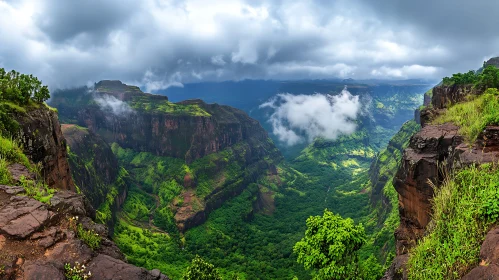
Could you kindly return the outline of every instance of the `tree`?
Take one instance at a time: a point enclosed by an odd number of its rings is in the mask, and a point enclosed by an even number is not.
[[[43,86],[37,91],[35,91],[34,96],[34,98],[35,102],[42,103],[48,99],[50,98],[50,94],[49,90],[47,86]]]
[[[205,261],[197,255],[192,261],[191,266],[189,266],[183,276],[183,280],[221,280],[222,278],[215,267],[211,264]]]
[[[304,238],[294,245],[294,251],[298,256],[298,262],[304,264],[305,268],[310,269],[316,269],[317,273],[313,279],[358,279],[359,274],[358,267],[358,259],[357,252],[366,241],[366,237],[364,229],[362,225],[355,225],[351,218],[343,219],[340,215],[336,215],[325,209],[323,216],[311,216],[306,220],[307,228]]]

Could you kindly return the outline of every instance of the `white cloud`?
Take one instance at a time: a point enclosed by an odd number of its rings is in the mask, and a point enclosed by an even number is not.
[[[105,94],[98,94],[100,95],[95,94],[94,99],[99,106],[100,106],[102,110],[110,110],[113,114],[118,115],[128,114],[133,112],[133,109],[126,103],[120,100],[113,96]]]
[[[345,134],[350,134],[354,132],[356,128],[355,120],[361,112],[361,103],[358,96],[353,96],[345,89],[339,94],[334,96],[321,94],[307,95],[294,95],[287,93],[278,94],[277,96],[267,102],[260,105],[260,108],[270,108],[274,111],[270,117],[269,121],[273,127],[273,133],[283,142],[290,146],[302,142],[306,141],[310,142],[317,137],[321,137],[333,140],[339,136]]]

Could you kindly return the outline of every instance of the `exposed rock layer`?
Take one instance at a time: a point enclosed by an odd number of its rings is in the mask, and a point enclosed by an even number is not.
[[[147,279],[154,280],[169,279],[157,270],[149,271],[126,263],[124,256],[112,241],[107,238],[107,227],[93,223],[89,216],[96,215],[86,197],[71,192],[63,191],[55,194],[51,201],[51,205],[46,205],[24,195],[24,191],[21,187],[5,186],[0,186],[0,267],[5,267],[0,278],[5,279],[37,279],[64,280],[64,265],[68,263],[73,266],[78,262],[87,266],[86,272],[90,271],[95,279],[134,279],[138,280]],[[68,217],[78,216],[83,228],[93,230],[102,237],[101,247],[94,251],[76,237],[74,231],[68,227]]]
[[[397,253],[397,257],[392,266],[387,272],[384,279],[405,279],[402,274],[397,274],[392,268],[396,267],[403,269],[408,251],[424,235],[426,227],[431,219],[431,200],[434,194],[434,187],[439,187],[446,175],[453,169],[477,163],[499,162],[499,126],[487,126],[472,146],[465,142],[464,137],[459,134],[459,127],[449,123],[440,125],[431,124],[431,120],[449,105],[465,100],[471,94],[481,94],[469,86],[438,86],[433,89],[432,105],[428,108],[421,111],[421,117],[422,130],[412,137],[408,148],[405,150],[401,165],[394,179],[394,185],[399,195],[399,205],[400,225],[395,233]]]
[[[73,182],[67,158],[66,143],[62,133],[56,112],[41,104],[38,108],[30,109],[25,112],[20,112],[13,115],[14,119],[20,124],[19,139],[23,147],[25,153],[33,163],[41,163],[42,168],[41,172],[45,180],[49,187],[70,190],[76,190]]]

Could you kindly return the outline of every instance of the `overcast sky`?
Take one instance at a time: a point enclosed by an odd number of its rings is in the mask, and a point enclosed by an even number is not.
[[[353,78],[438,78],[455,72],[478,68],[485,59],[499,54],[498,10],[499,2],[492,0],[428,0],[410,1],[388,0],[341,0],[337,1],[317,0],[217,0],[105,0],[0,0],[0,67],[35,74],[53,88],[86,84],[103,79],[116,79],[142,86],[149,91],[196,81],[256,79]]]

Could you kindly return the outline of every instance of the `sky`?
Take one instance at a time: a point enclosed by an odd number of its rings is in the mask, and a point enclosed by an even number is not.
[[[377,79],[407,79],[412,78],[437,79],[450,74],[478,68],[488,58],[499,55],[499,35],[497,31],[499,2],[491,0],[423,0],[417,1],[373,0],[215,0],[85,0],[79,1],[57,0],[0,0],[0,67],[36,75],[52,88],[70,87],[88,84],[104,79],[118,79],[130,84],[137,85],[150,92],[194,82],[252,79],[323,79],[332,78]]]

